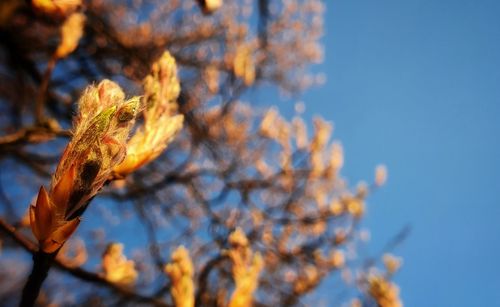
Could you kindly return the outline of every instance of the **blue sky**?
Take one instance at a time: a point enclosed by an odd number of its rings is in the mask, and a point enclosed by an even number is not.
[[[397,279],[406,306],[500,306],[500,140],[500,1],[424,0],[337,0],[325,1],[327,9],[325,20],[325,63],[320,69],[329,77],[325,86],[309,90],[302,99],[306,102],[306,116],[320,114],[335,123],[335,136],[344,146],[346,160],[343,174],[353,183],[363,179],[372,180],[374,166],[384,162],[389,168],[389,180],[386,186],[369,199],[369,213],[365,222],[372,234],[369,250],[375,252],[404,226],[408,224],[412,226],[411,236],[395,251],[404,258],[404,266]]]

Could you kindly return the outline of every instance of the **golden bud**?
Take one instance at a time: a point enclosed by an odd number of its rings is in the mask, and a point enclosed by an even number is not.
[[[83,34],[85,19],[85,15],[81,13],[73,13],[67,18],[61,28],[61,40],[58,47],[55,52],[55,57],[59,59],[63,58],[70,54],[77,48],[79,41]]]
[[[54,17],[62,17],[66,16],[77,9],[81,6],[82,2],[81,0],[32,0],[31,4],[34,10],[44,14],[53,16]]]
[[[210,14],[222,6],[223,2],[223,0],[198,0],[199,3],[204,14]]]

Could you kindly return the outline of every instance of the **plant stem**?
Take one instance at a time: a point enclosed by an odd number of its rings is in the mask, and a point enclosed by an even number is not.
[[[23,290],[22,295],[21,301],[19,307],[30,307],[34,306],[42,285],[47,276],[54,258],[57,253],[49,254],[43,252],[43,251],[39,251],[33,254],[33,266],[32,271],[27,281]]]

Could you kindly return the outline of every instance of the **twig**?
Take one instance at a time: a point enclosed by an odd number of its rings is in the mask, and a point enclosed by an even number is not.
[[[45,253],[42,251],[38,251],[33,254],[33,268],[29,277],[23,289],[20,303],[19,307],[30,307],[34,306],[42,285],[47,277],[54,258],[57,252],[50,254]]]
[[[70,131],[41,126],[31,126],[29,127],[23,128],[11,134],[5,135],[0,137],[0,147],[5,146],[11,146],[19,144],[30,143],[40,143],[48,141],[52,139],[57,136],[62,136],[67,137],[71,135]]]
[[[45,98],[48,88],[53,69],[54,69],[57,62],[57,58],[54,54],[49,60],[41,82],[38,94],[36,99],[35,112],[35,119],[37,124],[41,125],[46,122],[46,119],[44,113]]]

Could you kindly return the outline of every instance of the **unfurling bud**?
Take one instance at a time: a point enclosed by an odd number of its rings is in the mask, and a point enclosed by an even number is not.
[[[340,250],[333,250],[330,255],[329,263],[333,268],[338,269],[344,266],[345,262],[345,258],[344,253]]]
[[[242,229],[238,227],[235,231],[231,233],[228,240],[232,247],[224,253],[232,260],[232,273],[235,284],[235,289],[232,295],[228,307],[252,306],[253,295],[258,286],[258,281],[260,273],[264,267],[264,261],[259,253],[253,253],[250,247],[248,239]]]
[[[139,108],[139,99],[135,97],[125,102],[123,93],[116,83],[105,80],[96,87],[91,85],[84,93],[79,102],[79,113],[74,122],[74,134],[72,139],[65,149],[53,177],[49,193],[42,187],[39,192],[36,205],[30,207],[30,214],[31,226],[34,234],[39,241],[41,250],[47,253],[51,253],[57,251],[76,229],[79,223],[79,217],[92,197],[101,189],[104,183],[109,177],[113,168],[123,160],[126,149],[125,144]]]
[[[78,9],[82,4],[82,0],[32,0],[31,4],[34,10],[42,14],[60,18],[68,15]]]
[[[391,254],[384,254],[383,257],[383,262],[388,274],[392,275],[398,271],[402,264],[402,259]]]
[[[233,63],[234,74],[243,80],[245,85],[249,86],[253,84],[255,80],[256,71],[255,70],[255,65],[253,55],[253,50],[249,44],[243,44],[237,48]]]
[[[368,294],[374,299],[378,306],[385,307],[402,307],[403,305],[400,299],[399,294],[399,289],[397,285],[393,283],[388,280],[383,276],[374,274],[368,277]]]
[[[194,306],[194,290],[193,277],[194,271],[192,262],[188,251],[184,246],[180,246],[171,254],[172,262],[166,265],[164,271],[168,275],[172,282],[171,291],[175,306],[190,307]]]
[[[144,124],[138,128],[127,144],[127,154],[125,160],[114,169],[115,176],[119,177],[123,177],[131,173],[155,159],[161,154],[181,129],[183,125],[183,115],[175,115],[178,107],[176,101],[180,91],[180,86],[177,74],[175,59],[166,51],[161,58],[153,64],[151,74],[146,77],[144,81],[144,89],[145,93],[143,99],[145,107],[144,114]]]
[[[55,57],[60,59],[65,57],[71,53],[77,48],[79,41],[83,34],[84,27],[85,21],[85,15],[81,13],[73,13],[67,18],[61,28],[61,40],[55,52]]]
[[[104,276],[108,281],[126,286],[133,285],[137,279],[138,274],[135,268],[135,264],[133,260],[128,260],[123,253],[123,244],[117,243],[110,243],[107,247],[105,252],[102,258],[102,268],[104,272]]]

